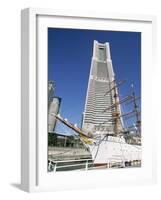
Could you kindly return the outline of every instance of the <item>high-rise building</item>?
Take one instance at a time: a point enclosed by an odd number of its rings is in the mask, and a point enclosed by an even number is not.
[[[54,97],[54,92],[55,86],[53,81],[48,81],[48,103],[49,105],[52,100],[53,95]]]
[[[50,98],[52,99],[48,108],[48,132],[53,132],[55,128],[56,124],[56,120],[57,121],[55,116],[53,115],[56,114],[56,116],[59,112],[61,100],[59,97],[54,97]]]
[[[60,105],[61,101],[61,98],[57,97],[54,96],[55,85],[53,81],[48,81],[48,132],[53,132],[55,128],[56,124],[56,117],[53,115],[56,114],[56,116],[59,112]]]
[[[113,69],[110,51],[110,48],[109,43],[99,43],[98,41],[94,41],[93,50],[93,56],[92,58],[90,71],[87,91],[86,98],[84,113],[83,114],[82,129],[90,133],[101,134],[114,133],[115,131],[115,123],[112,119],[114,111],[115,108],[112,108],[106,111],[104,110],[108,107],[109,107],[115,103],[114,92],[115,91],[111,90],[116,84],[115,83],[115,75]],[[111,91],[112,92],[108,92],[106,91]],[[119,111],[121,113],[120,108]]]

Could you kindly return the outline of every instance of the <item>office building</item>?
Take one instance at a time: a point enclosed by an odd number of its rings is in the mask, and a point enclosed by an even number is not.
[[[114,108],[108,109],[110,110],[105,111],[106,108],[109,107],[115,103],[114,95],[114,91],[110,89],[115,85],[115,75],[113,69],[110,50],[110,46],[109,43],[99,43],[98,41],[94,41],[93,50],[93,56],[92,58],[90,71],[87,91],[86,98],[84,113],[83,114],[82,129],[88,133],[102,134],[113,133],[115,132],[115,125],[113,119],[112,121],[114,110],[115,112]],[[118,112],[121,112],[120,108]],[[121,125],[121,119],[120,121],[120,127]],[[111,91],[112,92],[108,92],[106,91]]]

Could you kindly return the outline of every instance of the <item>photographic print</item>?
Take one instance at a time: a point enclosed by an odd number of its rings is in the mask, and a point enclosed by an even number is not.
[[[55,172],[77,170],[77,171],[86,170],[112,169],[141,167],[141,155],[142,151],[141,132],[141,32],[112,31],[58,28],[48,28],[48,124],[48,172]]]

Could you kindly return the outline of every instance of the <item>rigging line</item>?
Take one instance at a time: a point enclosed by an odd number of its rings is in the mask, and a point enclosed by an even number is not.
[[[122,156],[124,160],[123,160],[125,163],[125,156],[123,152],[123,149],[121,141],[120,143],[119,143],[121,148]]]
[[[130,101],[124,104],[127,105],[133,102],[134,100],[137,101],[140,99],[141,99],[140,95],[139,97],[136,97]]]
[[[114,103],[103,110],[102,112],[106,112],[108,110],[115,108],[115,106],[118,106],[126,102],[127,101],[131,100],[133,97],[129,95],[119,100],[118,102]]]
[[[122,128],[123,130],[125,126],[124,121],[122,116],[120,119],[120,120]],[[121,116],[124,112],[123,113],[123,108],[124,104],[121,106],[120,104],[120,110],[121,114],[120,112]],[[119,90],[118,94],[120,97],[121,99],[123,95],[121,94],[121,90]],[[130,94],[129,96],[126,97],[129,98],[130,98]],[[125,96],[124,100],[126,98]],[[121,101],[121,100],[120,99],[120,101]]]
[[[71,108],[68,107],[67,108],[66,107],[64,111],[63,109],[63,112],[68,113],[67,119],[70,121],[73,121],[70,119],[74,119],[72,118],[73,115],[71,111],[70,113],[71,109]],[[80,118],[77,114],[74,118],[75,119],[77,119],[77,121],[81,120],[80,119]],[[73,107],[72,108],[77,107],[76,106],[76,104],[71,106]],[[58,112],[60,113],[62,112]],[[76,123],[78,124],[80,123]],[[60,114],[60,115],[61,115],[62,114]]]
[[[71,129],[69,129],[70,131],[67,130],[67,128],[65,128],[65,126],[61,123],[59,121],[60,128],[64,130],[66,134],[76,135],[74,131],[73,132],[73,129],[71,133]]]
[[[115,84],[115,77],[114,80],[110,82],[109,83],[109,92],[108,90],[104,96],[106,96],[107,92],[108,93],[112,94],[110,96],[111,105],[113,105],[113,94],[114,96],[113,92],[114,93],[113,89],[117,86],[115,85],[115,87],[110,85],[114,83]],[[107,120],[106,120],[103,122],[99,123],[99,126],[101,126],[101,125],[106,123],[112,119],[112,115],[111,118]],[[110,110],[112,113],[114,109],[112,106]],[[113,88],[112,89],[112,87],[113,87]]]
[[[122,161],[125,161],[125,156],[123,152],[123,149],[121,141],[120,143],[119,143],[121,148],[122,156],[124,160]],[[121,107],[120,105],[121,114],[124,113],[124,105],[122,105]],[[122,122],[122,127],[125,128],[125,122],[122,117],[121,124]],[[120,96],[122,96],[121,92],[119,91]]]
[[[100,125],[110,121],[112,122],[114,120],[118,118],[120,118],[120,119],[126,116],[134,113],[134,111],[131,111],[131,112],[120,115],[116,117],[112,117],[109,119],[101,123],[100,124]]]
[[[110,92],[115,89],[115,88],[120,86],[126,82],[126,80],[119,81],[117,84],[115,79],[112,81],[108,83],[110,84],[114,84],[112,83],[116,84],[110,88],[111,89],[107,91],[104,95],[105,96]]]
[[[127,121],[124,121],[123,119],[123,123],[124,129],[127,125]],[[125,112],[124,106],[121,107],[122,113],[126,113]]]
[[[94,162],[96,158],[97,157],[100,146],[100,145],[105,138],[109,136],[105,135],[99,142],[96,153],[94,158]]]

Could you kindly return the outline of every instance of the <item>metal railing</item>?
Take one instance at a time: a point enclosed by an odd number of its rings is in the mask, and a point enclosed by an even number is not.
[[[112,160],[108,163],[99,166],[95,166],[92,159],[80,159],[78,160],[64,160],[58,161],[48,160],[48,171],[51,172],[61,171],[78,170],[87,170],[96,169],[113,168],[122,168],[131,166],[134,167],[141,166],[141,161],[139,160],[130,162],[118,161],[112,161]]]
[[[57,170],[64,169],[64,171],[68,169],[69,170],[71,169],[71,170],[75,170],[80,169],[89,170],[87,169],[91,168],[91,164],[93,167],[93,163],[92,161],[94,160],[90,159],[80,159],[78,160],[64,160],[58,161],[48,160],[48,171],[52,172],[56,172]],[[70,168],[76,167],[78,169],[72,169]],[[81,166],[80,167],[80,168],[77,167]],[[78,163],[79,162],[81,163]],[[85,167],[82,167],[83,166]]]

